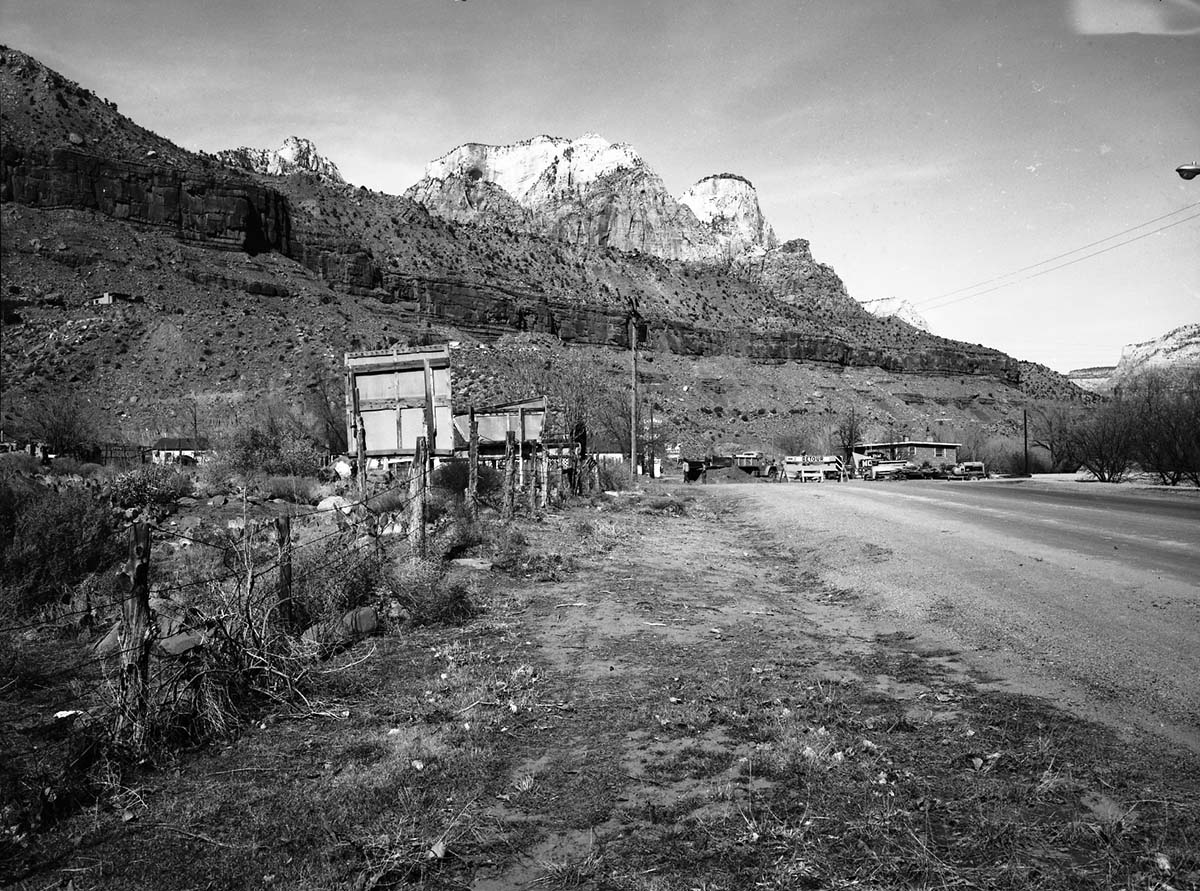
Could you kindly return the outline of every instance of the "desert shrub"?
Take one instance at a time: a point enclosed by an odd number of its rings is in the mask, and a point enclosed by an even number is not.
[[[158,504],[167,504],[191,494],[193,486],[191,478],[184,472],[162,465],[146,464],[119,474],[109,481],[104,490],[115,506],[127,508]]]
[[[467,586],[461,582],[447,577],[439,560],[417,560],[399,564],[392,569],[389,586],[393,596],[408,612],[414,625],[461,624],[477,612]]]
[[[190,650],[185,659],[153,659],[146,739],[150,747],[175,747],[231,735],[268,702],[274,706],[294,696],[304,673],[302,669],[303,653],[278,629],[274,585],[259,584],[252,592],[239,580],[209,585],[200,607],[181,611],[182,627],[203,632],[204,643]]]
[[[41,463],[38,459],[24,452],[11,452],[0,454],[0,476],[18,475],[23,476],[32,476],[43,471]]]
[[[25,613],[68,599],[73,587],[90,574],[108,569],[120,559],[122,549],[112,511],[104,501],[86,489],[74,488],[60,492],[41,488],[32,489],[0,481],[0,573],[5,593],[5,606],[11,611]]]
[[[629,476],[629,466],[627,462],[603,461],[598,464],[599,488],[603,491],[623,491],[629,488],[630,483]]]
[[[321,486],[318,480],[312,477],[284,476],[273,476],[265,480],[264,489],[267,495],[272,498],[279,498],[299,504],[313,504],[318,500]]]
[[[1003,473],[1014,474],[1023,474],[1025,470],[1025,454],[1023,448],[1015,451],[1010,451],[993,460],[988,469]],[[1029,453],[1029,474],[1042,474],[1050,472],[1050,464],[1044,452],[1031,449]]]
[[[86,479],[102,474],[104,466],[86,461],[81,461],[69,456],[62,456],[54,459],[47,469],[50,474],[60,476],[76,475]]]
[[[347,610],[377,601],[386,586],[383,562],[371,547],[357,547],[336,535],[320,548],[301,550],[301,556],[293,558],[293,601],[291,610],[294,624],[298,629],[332,618],[340,618]]]
[[[323,452],[312,440],[302,435],[283,431],[278,425],[269,421],[264,427],[250,426],[236,429],[221,447],[222,463],[226,465],[229,471],[244,477],[259,474],[298,476],[318,476],[323,462]]]
[[[434,470],[432,482],[434,489],[462,495],[466,490],[469,478],[469,461],[465,459],[452,459],[439,464]],[[503,475],[501,471],[486,465],[480,465],[477,474],[477,486],[480,497],[487,497],[501,490],[503,482]]]

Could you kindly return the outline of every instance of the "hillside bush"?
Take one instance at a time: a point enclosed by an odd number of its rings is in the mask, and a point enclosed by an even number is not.
[[[32,476],[43,471],[43,467],[38,459],[24,452],[12,452],[0,454],[0,476],[16,475],[21,476]]]
[[[297,476],[318,476],[323,462],[323,452],[312,440],[302,435],[282,430],[277,424],[270,421],[264,426],[248,426],[235,430],[221,448],[222,463],[231,471],[244,477],[259,474]]]
[[[149,505],[168,504],[193,492],[192,478],[185,472],[164,465],[146,464],[121,473],[107,482],[104,491],[115,506],[122,508],[140,508]]]
[[[469,461],[465,459],[453,459],[440,463],[434,470],[432,482],[435,490],[439,489],[461,495],[465,493],[469,479]],[[480,497],[487,497],[501,489],[504,475],[498,470],[489,466],[480,465],[477,474],[477,486]]]
[[[10,613],[25,614],[69,599],[74,587],[91,574],[105,571],[117,563],[123,554],[122,543],[112,511],[105,501],[86,489],[74,488],[59,491],[25,486],[14,480],[0,480],[0,572],[4,593],[1,608]]]
[[[281,499],[298,504],[314,504],[320,498],[321,484],[315,477],[293,476],[271,476],[264,482],[264,489],[268,497]]]

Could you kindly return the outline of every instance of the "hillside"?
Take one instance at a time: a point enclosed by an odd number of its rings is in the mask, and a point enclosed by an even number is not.
[[[420,338],[459,340],[457,375],[462,399],[475,400],[474,381],[487,378],[486,345],[502,350],[515,334],[546,335],[529,343],[624,348],[630,308],[646,322],[649,352],[686,376],[689,364],[712,366],[711,377],[747,383],[768,371],[780,383],[745,400],[785,420],[799,397],[790,381],[853,374],[902,379],[906,394],[945,389],[946,410],[917,410],[915,401],[879,399],[864,407],[882,423],[924,427],[935,414],[1006,429],[1022,394],[1019,363],[995,350],[932,336],[894,319],[877,319],[852,301],[834,270],[817,262],[803,239],[724,262],[686,262],[553,238],[499,222],[467,224],[437,218],[411,198],[386,195],[306,172],[280,176],[225,166],[212,155],[190,153],[122,117],[116,107],[15,50],[0,51],[0,201],[4,298],[4,425],[17,428],[39,404],[71,394],[90,404],[112,437],[140,439],[184,429],[184,418],[199,404],[209,424],[226,423],[263,405],[302,407],[309,420],[340,412],[341,353]],[[689,388],[670,409],[708,437],[770,438],[717,415]],[[108,291],[139,301],[96,307],[90,301]],[[479,399],[508,395],[495,386]],[[976,397],[994,400],[958,410]]]

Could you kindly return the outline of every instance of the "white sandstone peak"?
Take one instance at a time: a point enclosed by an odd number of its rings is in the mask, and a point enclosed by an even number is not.
[[[731,256],[757,246],[772,248],[777,244],[775,233],[763,216],[753,184],[747,179],[736,174],[722,173],[703,178],[681,196],[680,202],[690,208],[699,221],[711,227],[716,235],[726,242],[728,252]]]
[[[458,175],[476,181],[481,179],[498,185],[523,207],[530,208],[542,203],[549,195],[576,192],[606,175],[620,169],[638,167],[644,162],[629,145],[610,142],[599,134],[589,133],[576,140],[541,135],[518,143],[502,145],[468,143],[427,164],[426,178],[444,180]]]
[[[930,332],[929,323],[916,309],[910,301],[902,298],[891,297],[859,301],[864,309],[879,317],[895,317],[923,331]]]
[[[288,136],[277,150],[259,149],[245,146],[217,152],[216,157],[226,164],[251,170],[261,174],[282,176],[300,172],[313,174],[338,183],[345,182],[336,164],[321,155],[310,140],[295,136]]]

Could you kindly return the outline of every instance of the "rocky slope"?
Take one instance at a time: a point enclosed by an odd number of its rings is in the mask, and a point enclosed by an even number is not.
[[[579,201],[574,239],[515,225],[462,223],[434,216],[418,201],[352,187],[318,171],[275,175],[222,164],[215,156],[190,153],[123,118],[115,107],[15,50],[0,49],[0,273],[4,295],[4,424],[66,394],[87,399],[117,435],[139,438],[178,430],[190,404],[233,423],[270,401],[317,417],[338,399],[341,352],[420,339],[449,339],[483,346],[519,334],[597,348],[626,347],[628,314],[635,308],[645,324],[647,352],[685,362],[727,363],[726,375],[747,375],[758,365],[781,369],[771,398],[786,399],[789,374],[837,375],[848,369],[909,377],[908,397],[944,380],[950,411],[963,399],[977,420],[999,424],[1002,404],[1021,398],[1021,371],[1015,360],[997,351],[929,335],[899,321],[876,319],[851,300],[833,269],[815,261],[803,239],[769,250],[764,246],[718,262],[684,262],[602,246],[577,228],[598,231],[612,221]],[[584,190],[602,203],[615,178],[658,179],[621,150],[598,144],[578,161],[598,190]],[[462,180],[476,204],[503,209],[517,223],[531,214],[503,186],[470,177]],[[552,193],[563,184],[504,170],[503,180],[519,194]],[[692,222],[720,258],[724,250],[691,210],[666,196],[660,206]],[[90,301],[107,291],[128,294],[138,303],[95,308]],[[919,414],[920,399],[889,403],[881,397],[879,412]],[[552,141],[541,150],[557,157],[571,146]],[[708,415],[717,432],[727,415]],[[476,374],[465,366],[457,372],[467,382]],[[632,167],[606,166],[614,156]],[[680,405],[701,410],[690,395]],[[481,387],[464,392],[504,395]]]
[[[290,135],[283,143],[279,149],[273,150],[242,147],[217,152],[215,156],[218,161],[230,167],[244,169],[255,173],[276,176],[284,176],[296,173],[310,173],[333,183],[345,183],[342,175],[334,163],[320,154],[310,140]]]

